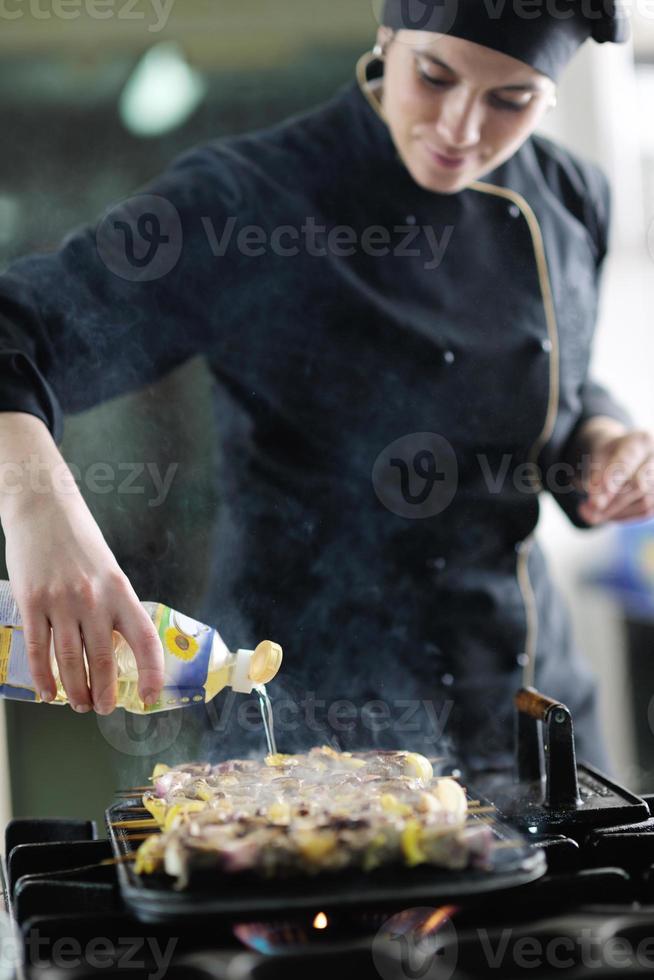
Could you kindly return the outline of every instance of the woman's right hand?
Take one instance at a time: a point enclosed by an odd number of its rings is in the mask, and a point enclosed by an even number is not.
[[[117,676],[113,642],[113,629],[123,635],[134,652],[139,672],[139,695],[145,703],[155,703],[163,683],[163,653],[158,634],[129,581],[120,568],[44,425],[33,418],[50,440],[46,456],[54,450],[58,458],[56,480],[50,478],[56,467],[41,463],[39,489],[35,489],[31,480],[24,479],[19,492],[3,495],[1,516],[6,539],[6,561],[13,593],[22,616],[26,649],[35,687],[43,700],[52,700],[57,692],[50,659],[50,646],[52,637],[60,678],[72,707],[80,713],[94,709],[100,714],[109,714],[116,705]]]

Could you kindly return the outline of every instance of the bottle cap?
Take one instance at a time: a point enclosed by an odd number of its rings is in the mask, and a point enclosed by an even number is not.
[[[282,664],[283,654],[281,646],[274,642],[267,640],[258,644],[252,656],[248,675],[250,680],[255,684],[267,684],[276,676]]]

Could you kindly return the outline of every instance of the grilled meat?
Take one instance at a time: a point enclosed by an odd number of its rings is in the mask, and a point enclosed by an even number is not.
[[[146,840],[137,853],[136,871],[142,874],[164,871],[176,879],[178,888],[186,885],[192,872],[203,868],[230,874],[247,871],[270,877],[357,869],[367,871],[388,864],[428,864],[454,869],[484,865],[489,857],[491,831],[481,824],[467,824],[467,803],[464,790],[452,778],[435,778],[429,760],[410,752],[338,753],[325,746],[303,755],[269,755],[263,763],[250,760],[236,760],[213,766],[194,764],[172,768],[156,766],[153,776],[153,790],[145,793],[142,801],[164,831]]]

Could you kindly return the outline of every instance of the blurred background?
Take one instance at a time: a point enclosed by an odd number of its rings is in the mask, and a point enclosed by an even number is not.
[[[274,0],[118,0],[108,6],[88,0],[17,0],[4,14],[0,31],[0,125],[6,149],[0,158],[0,265],[25,252],[53,248],[71,227],[96,219],[109,205],[136,190],[186,148],[217,136],[253,129],[319,103],[352,78],[357,57],[372,46],[376,25],[372,0]],[[650,322],[654,303],[654,21],[633,11],[634,43],[626,48],[587,45],[563,78],[557,110],[547,117],[547,133],[605,167],[614,188],[613,248],[607,267],[594,371],[630,409],[641,427],[654,427],[653,338]],[[199,609],[211,530],[219,503],[211,478],[212,453],[218,434],[211,425],[210,376],[199,359],[152,387],[68,420],[63,451],[67,460],[84,468],[96,463],[179,463],[180,472],[164,505],[151,508],[143,478],[140,493],[87,494],[88,501],[119,561],[142,598],[158,598],[191,615]],[[651,657],[654,616],[654,526],[580,532],[571,527],[550,500],[545,500],[540,535],[573,613],[579,645],[601,674],[603,715],[622,783],[654,791],[654,662]],[[183,724],[176,722],[152,746],[145,730],[126,731],[124,721],[99,724],[95,716],[79,717],[67,710],[7,702],[4,706],[4,784],[0,789],[0,816],[100,816],[109,794],[126,780],[142,782],[156,756],[183,749]]]

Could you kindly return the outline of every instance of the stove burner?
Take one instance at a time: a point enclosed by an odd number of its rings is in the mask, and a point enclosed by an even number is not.
[[[308,947],[323,947],[345,942],[355,942],[376,933],[389,918],[390,913],[365,911],[337,912],[327,911],[304,917],[298,917],[291,920],[239,923],[234,926],[234,934],[246,948],[267,955],[276,955]]]

